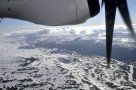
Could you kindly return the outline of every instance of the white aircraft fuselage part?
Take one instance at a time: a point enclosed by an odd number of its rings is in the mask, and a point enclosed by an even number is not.
[[[61,25],[78,24],[84,22],[90,17],[90,14],[87,0],[0,0],[0,17],[5,18],[5,17],[9,17],[18,19],[25,20],[36,23],[36,24],[51,25]]]

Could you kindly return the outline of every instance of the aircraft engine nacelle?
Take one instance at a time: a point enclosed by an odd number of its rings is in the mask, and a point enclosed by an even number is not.
[[[0,17],[3,18],[7,17],[14,18],[18,19],[25,20],[39,24],[48,25],[61,25],[78,24],[84,22],[89,18],[94,16],[99,13],[100,9],[99,2],[98,0],[0,0]]]

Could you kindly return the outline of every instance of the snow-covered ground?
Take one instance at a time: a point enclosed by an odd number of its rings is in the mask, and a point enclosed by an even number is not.
[[[38,90],[135,90],[136,88],[136,46],[134,41],[129,35],[126,29],[126,27],[122,26],[116,26],[114,37],[113,48],[113,57],[112,61],[111,68],[107,68],[106,64],[105,51],[105,32],[104,27],[82,28],[77,28],[72,27],[72,28],[68,27],[54,28],[48,27],[37,30],[33,30],[25,31],[27,30],[16,31],[8,33],[1,33],[0,36],[0,89],[14,90],[33,90],[31,89]]]

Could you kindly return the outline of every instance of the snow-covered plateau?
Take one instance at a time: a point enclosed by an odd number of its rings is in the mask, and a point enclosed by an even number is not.
[[[134,39],[130,36],[128,32],[124,26],[115,26],[115,29],[113,43],[113,52],[112,59],[111,68],[107,68],[106,62],[105,51],[105,32],[104,27],[90,28],[71,28],[66,26],[60,28],[56,27],[52,28],[51,27],[43,28],[36,30],[23,30],[5,33],[0,33],[0,90],[136,90],[136,44]]]

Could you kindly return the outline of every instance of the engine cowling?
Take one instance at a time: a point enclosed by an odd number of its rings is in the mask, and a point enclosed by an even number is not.
[[[0,17],[4,18],[7,17],[14,18],[18,19],[25,20],[39,24],[48,25],[56,25],[54,26],[61,25],[78,24],[84,22],[89,18],[94,16],[99,13],[100,7],[99,9],[99,4],[98,0],[0,0]]]

